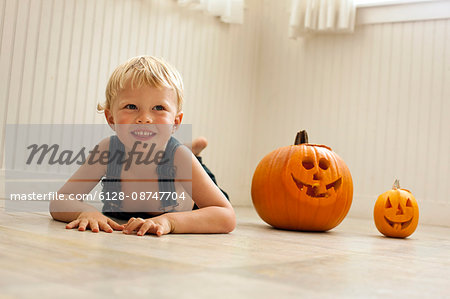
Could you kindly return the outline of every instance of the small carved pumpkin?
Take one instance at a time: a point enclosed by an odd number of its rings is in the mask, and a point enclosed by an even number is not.
[[[351,205],[353,190],[352,178],[349,170],[342,159],[327,146],[307,143],[307,135],[305,130],[297,134],[295,145],[280,148],[270,153],[261,160],[254,173],[251,192],[253,204],[260,217],[269,224],[277,228],[292,230],[313,231],[324,231],[332,229],[344,219]]]
[[[400,181],[396,180],[392,189],[380,195],[375,203],[374,212],[374,219],[377,229],[386,236],[392,237],[403,238],[407,237],[413,233],[417,227],[419,216],[419,211],[417,202],[411,192],[405,189],[400,189],[399,182]]]

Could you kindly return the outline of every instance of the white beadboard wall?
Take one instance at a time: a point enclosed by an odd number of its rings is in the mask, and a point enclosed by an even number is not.
[[[5,124],[76,123],[84,124],[105,123],[104,117],[96,112],[96,103],[104,101],[104,92],[109,75],[118,64],[133,56],[147,54],[163,57],[179,69],[184,79],[185,89],[184,123],[193,125],[193,137],[203,135],[209,139],[209,146],[204,153],[204,160],[214,172],[220,184],[230,195],[234,204],[249,204],[249,196],[247,186],[253,170],[249,168],[253,103],[256,85],[256,76],[259,29],[258,17],[258,0],[247,1],[246,26],[225,24],[218,19],[177,5],[174,0],[0,0],[0,149],[4,148]],[[4,167],[4,151],[0,150],[0,169]]]
[[[395,178],[399,179],[402,187],[411,190],[418,201],[421,212],[421,222],[450,226],[450,116],[450,20],[439,20],[370,25],[358,27],[354,35],[334,35],[318,36],[309,40],[289,40],[287,36],[289,1],[276,1],[264,0],[262,11],[261,45],[257,115],[252,150],[252,169],[264,155],[275,148],[293,143],[296,131],[307,128],[311,142],[329,145],[345,160],[351,171],[354,181],[354,199],[350,215],[370,218],[378,195],[391,188]]]
[[[186,88],[185,123],[192,123],[194,136],[205,135],[211,142],[204,156],[223,188],[229,192],[234,204],[251,205],[250,188],[252,174],[259,160],[271,150],[292,143],[298,129],[308,129],[310,141],[329,145],[346,161],[352,172],[355,190],[354,202],[350,211],[353,216],[370,217],[377,195],[390,188],[395,178],[414,193],[421,209],[421,222],[450,226],[450,192],[447,186],[450,182],[450,19],[360,26],[354,34],[319,36],[306,41],[287,39],[289,0],[246,0],[245,25],[227,25],[212,17],[180,7],[173,0],[0,0],[0,145],[3,149],[5,123],[104,123],[103,116],[95,113],[95,104],[104,99],[104,89],[109,75],[115,66],[129,57],[141,54],[148,54],[165,57],[182,72]]]

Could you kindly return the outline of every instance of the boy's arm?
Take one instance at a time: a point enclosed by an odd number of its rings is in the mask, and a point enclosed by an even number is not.
[[[122,227],[101,213],[94,207],[82,201],[69,199],[69,195],[86,194],[90,192],[97,184],[106,171],[106,166],[99,163],[89,163],[91,154],[85,162],[72,176],[63,186],[58,192],[65,195],[65,200],[55,200],[50,202],[50,213],[53,219],[69,223],[65,228],[73,228],[78,227],[79,230],[84,230],[89,226],[94,233],[100,229],[106,231],[112,231],[111,227],[115,229],[122,229]],[[99,143],[99,151],[108,149],[109,145],[109,139],[106,139]]]
[[[230,208],[211,206],[187,212],[168,213],[163,216],[167,217],[171,225],[171,233],[228,233],[234,230],[236,224],[234,210]]]
[[[55,200],[50,202],[50,215],[56,220],[66,222],[70,222],[78,218],[82,212],[98,212],[96,208],[80,200],[70,200],[69,195],[87,194],[95,187],[102,176],[104,172],[101,168],[101,165],[89,165],[86,161],[57,192],[60,194],[64,194],[64,200]]]
[[[175,165],[181,165],[176,163],[178,158],[186,158],[188,153],[192,161],[192,175],[189,168],[177,167],[177,177],[186,178],[192,178],[192,197],[199,209],[185,212],[178,212],[168,213],[146,220],[138,218],[132,218],[125,226],[124,232],[129,233],[137,229],[139,235],[145,234],[146,232],[153,233],[159,236],[163,234],[172,233],[228,233],[234,230],[236,223],[235,214],[231,205],[220,190],[210,178],[192,153],[183,147],[179,147],[183,151],[177,150],[175,157]],[[186,184],[186,189],[190,189],[189,184]]]
[[[185,147],[180,147],[175,156],[175,162],[177,162],[177,158],[182,158],[185,162],[190,155],[192,162],[192,173],[183,173],[183,169],[190,171],[189,167],[186,168],[180,167],[176,170],[179,171],[182,178],[191,176],[192,180],[192,197],[199,209],[186,212],[178,212],[165,214],[171,223],[172,227],[174,233],[228,233],[234,230],[236,223],[234,210],[229,202],[218,187],[210,178],[193,154]]]

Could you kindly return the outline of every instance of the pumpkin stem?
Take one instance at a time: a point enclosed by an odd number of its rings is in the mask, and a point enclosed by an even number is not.
[[[395,179],[395,181],[393,185],[393,189],[396,190],[396,189],[400,189],[400,187],[399,180],[397,179]]]
[[[295,139],[294,145],[305,144],[303,143],[308,143],[308,135],[306,131],[307,130],[303,130],[299,132],[298,132]]]

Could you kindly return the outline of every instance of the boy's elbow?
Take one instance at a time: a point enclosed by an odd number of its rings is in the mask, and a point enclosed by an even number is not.
[[[225,233],[230,233],[234,230],[236,226],[236,222],[235,221],[233,222],[231,224],[231,222],[225,226],[224,234]]]
[[[64,212],[61,212],[61,208],[59,205],[60,203],[56,201],[51,201],[49,205],[49,212],[51,216],[54,220],[60,221],[65,217],[63,217]]]
[[[50,214],[54,221],[55,220],[59,221],[61,220],[60,213],[56,212],[54,212],[50,211]]]
[[[229,233],[233,231],[235,229],[236,225],[236,217],[233,209],[227,211],[227,214],[224,220],[223,229],[223,233]]]
[[[54,201],[51,201],[49,205],[49,212],[51,216],[54,220],[59,220],[58,217],[58,215],[59,213],[55,211],[56,209]]]

